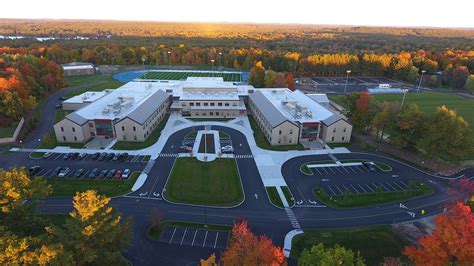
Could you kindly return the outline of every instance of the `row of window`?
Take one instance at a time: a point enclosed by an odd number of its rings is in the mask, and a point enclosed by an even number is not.
[[[66,136],[63,136],[63,141],[67,142],[65,141],[67,141]],[[78,140],[76,136],[73,137],[74,141],[77,141]]]
[[[345,134],[346,130],[346,127],[344,127],[343,131]],[[334,128],[333,131],[334,134],[336,132],[336,128]]]
[[[344,135],[341,139],[341,141],[344,141],[345,140],[345,136]],[[331,139],[331,141],[335,141],[335,137],[333,136]]]
[[[211,111],[209,112],[209,116],[223,116],[236,117],[236,113],[232,112],[221,112],[215,111],[217,112]],[[206,116],[208,115],[207,112],[193,112],[193,115],[196,116]]]
[[[74,125],[72,128],[72,132],[76,132],[75,129]],[[64,132],[64,127],[59,128],[61,129],[61,132]]]
[[[216,104],[215,102],[204,102],[203,101],[202,106],[219,106],[219,107],[226,106],[226,107],[230,106],[230,103],[226,102],[227,103],[217,102],[217,105]],[[194,106],[201,106],[201,102],[189,102],[189,106],[193,107]],[[238,102],[232,102],[232,106],[238,106]],[[187,106],[186,102],[182,101],[184,102],[181,102],[181,106]]]

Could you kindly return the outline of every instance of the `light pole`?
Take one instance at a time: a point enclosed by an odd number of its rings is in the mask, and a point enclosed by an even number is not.
[[[422,73],[419,81],[417,92],[421,91],[420,90],[421,85],[423,80],[423,77],[426,72],[427,71],[423,70],[420,72]]]
[[[211,59],[212,66],[212,70],[214,70],[214,64],[215,60],[213,59]]]
[[[171,51],[166,52],[168,53],[169,68],[171,68],[171,60],[170,62],[171,58]]]
[[[344,89],[344,93],[346,93],[348,82],[348,77],[351,72],[351,70],[347,70],[346,73],[346,81]]]
[[[401,109],[403,107],[406,96],[407,92],[408,94],[408,89],[404,89],[403,92],[404,92],[402,100],[400,107]]]
[[[222,52],[219,52],[219,61],[220,59],[219,64],[219,68],[222,69]]]
[[[145,62],[147,58],[146,55],[143,55],[141,59],[143,67],[144,75],[145,80],[146,78],[146,74],[144,62]]]

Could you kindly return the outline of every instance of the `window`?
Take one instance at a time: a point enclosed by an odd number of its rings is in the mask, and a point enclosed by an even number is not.
[[[215,106],[215,104],[216,103],[212,102],[211,101],[210,106]]]
[[[334,139],[334,135],[331,140],[332,141],[334,141],[335,137]]]
[[[89,127],[93,128],[91,127],[93,127],[93,123],[88,123]]]
[[[289,134],[293,134],[293,130],[290,130]]]
[[[144,134],[144,140],[146,138],[146,134]]]
[[[292,140],[290,138],[289,143],[292,143]]]
[[[125,130],[124,126],[120,127],[122,128],[122,131],[126,131]]]
[[[237,106],[237,103],[235,102],[231,105],[236,106]]]
[[[77,141],[77,137],[75,135],[74,137],[74,141]]]
[[[197,106],[201,106],[201,103],[197,102],[196,105]]]
[[[346,128],[345,129],[344,127],[343,132],[346,132]]]
[[[64,128],[62,126],[61,128],[61,132],[64,132]]]
[[[336,128],[334,128],[333,131],[334,134],[336,132]]]
[[[346,140],[345,139],[344,135],[342,138],[342,141]]]
[[[206,106],[210,105],[206,102],[202,104],[205,106]]]
[[[75,127],[72,127],[72,132],[75,132]]]
[[[182,101],[181,106],[186,106],[186,104],[187,103],[183,102]]]
[[[136,131],[136,127],[134,125],[133,127],[133,131]]]
[[[123,139],[124,140],[126,140],[126,136],[124,134]]]
[[[216,116],[219,116],[219,112],[216,112]]]
[[[220,101],[218,104],[218,106],[222,106],[223,105]]]
[[[229,103],[225,103],[225,106],[229,106]]]
[[[210,116],[213,116],[215,114],[212,112],[210,112]]]
[[[281,135],[282,134],[282,130],[279,130],[279,135]]]
[[[63,140],[66,141],[66,137],[64,136],[63,135]]]
[[[134,140],[136,141],[137,140],[137,136],[134,136]]]
[[[190,106],[194,106],[194,102],[192,102],[191,101]]]
[[[279,139],[278,141],[279,145],[281,143],[281,139]]]

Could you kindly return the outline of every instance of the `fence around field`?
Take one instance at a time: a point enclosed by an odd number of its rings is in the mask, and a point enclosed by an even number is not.
[[[25,121],[23,117],[18,124],[12,136],[10,137],[0,138],[0,144],[2,144],[11,143],[16,141],[21,130]]]

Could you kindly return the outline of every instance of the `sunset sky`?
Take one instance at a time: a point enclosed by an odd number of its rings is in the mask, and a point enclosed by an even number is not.
[[[175,21],[210,22],[237,22],[282,23],[325,24],[350,25],[401,26],[458,27],[469,27],[474,28],[474,18],[472,14],[474,7],[474,0],[461,0],[450,2],[442,2],[422,0],[399,0],[395,1],[359,0],[320,1],[316,0],[298,0],[288,1],[274,0],[270,1],[262,0],[219,1],[213,0],[181,0],[173,1],[153,0],[113,1],[87,0],[75,1],[53,0],[22,0],[18,1],[5,1],[0,10],[0,18],[7,18],[101,19],[120,20]]]

